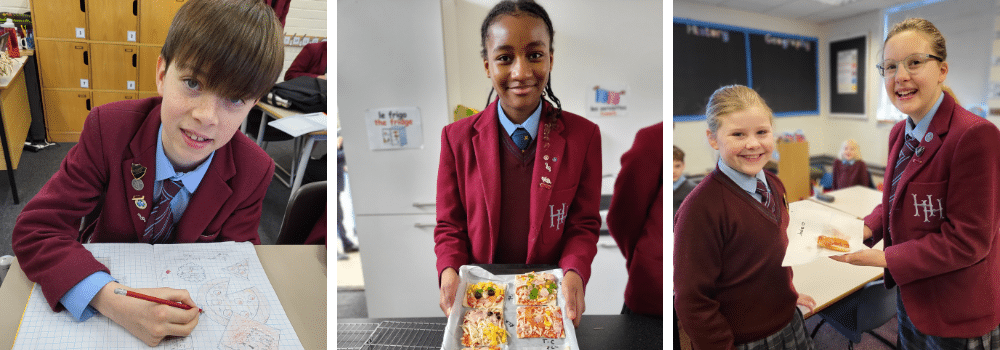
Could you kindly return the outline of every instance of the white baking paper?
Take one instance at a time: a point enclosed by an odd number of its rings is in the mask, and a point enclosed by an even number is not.
[[[846,254],[846,252],[841,252],[819,247],[817,241],[820,235],[831,236],[847,240],[850,246],[850,253],[868,248],[863,244],[863,230],[864,224],[862,220],[854,216],[812,201],[799,201],[792,204],[789,209],[790,220],[787,235],[789,243],[781,266],[792,266],[806,264],[818,258]]]
[[[466,348],[461,344],[462,330],[462,319],[466,311],[470,309],[464,306],[462,301],[468,284],[489,281],[505,286],[505,300],[503,306],[506,329],[508,333],[507,344],[501,345],[501,349],[508,350],[557,350],[563,350],[580,349],[576,339],[575,330],[565,311],[565,297],[561,291],[563,275],[563,271],[559,269],[536,271],[551,273],[556,276],[558,288],[557,293],[557,305],[562,309],[565,338],[561,339],[530,338],[524,339],[516,338],[517,306],[513,296],[515,278],[516,274],[504,275],[495,275],[478,266],[465,265],[460,268],[459,273],[461,281],[455,296],[455,301],[445,329],[442,350],[459,350]]]

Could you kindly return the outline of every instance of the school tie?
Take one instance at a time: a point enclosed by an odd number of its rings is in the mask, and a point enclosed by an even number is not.
[[[778,214],[774,201],[764,182],[758,178],[757,183],[756,193],[760,194],[762,199],[762,204],[770,210],[774,215]]]
[[[144,243],[158,244],[171,242],[173,240],[172,229],[174,219],[170,205],[172,200],[181,188],[181,182],[172,180],[164,180],[160,189],[158,199],[153,208],[142,239]]]
[[[511,136],[513,140],[520,150],[525,150],[531,142],[531,137],[529,133],[524,128],[520,127],[515,130]]]
[[[919,140],[914,138],[908,134],[906,134],[904,144],[899,154],[894,170],[894,176],[891,182],[889,204],[894,203],[896,186],[911,158],[915,150],[919,144]]]

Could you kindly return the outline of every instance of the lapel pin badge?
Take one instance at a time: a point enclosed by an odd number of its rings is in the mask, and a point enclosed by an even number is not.
[[[552,170],[549,164],[547,163],[544,164],[547,171],[551,172]]]
[[[547,161],[549,160],[549,156],[548,155],[544,155],[543,158],[543,160]]]
[[[552,160],[553,162],[557,162],[558,158],[557,157],[553,157]]]
[[[144,217],[139,213],[137,213],[137,215],[140,219],[141,220],[144,222],[146,222],[146,218]]]
[[[134,196],[132,199],[139,210],[143,210],[147,208],[147,203],[144,198],[144,196]]]
[[[925,148],[922,146],[918,146],[915,151],[915,156],[920,157],[924,152]]]
[[[933,140],[934,136],[932,132],[927,132],[924,138],[925,142],[929,142]]]
[[[551,189],[552,183],[550,179],[547,177],[543,176],[541,177],[542,183],[540,183],[540,186],[547,189]]]

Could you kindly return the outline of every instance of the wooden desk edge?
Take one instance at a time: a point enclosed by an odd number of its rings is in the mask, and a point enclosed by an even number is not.
[[[871,282],[875,281],[883,277],[885,273],[881,273],[876,276],[868,280],[864,283],[857,286],[847,291],[836,298],[817,306],[810,312],[803,315],[803,318],[806,319],[818,313],[824,309],[837,302],[843,299],[853,293],[861,289],[866,285]]]

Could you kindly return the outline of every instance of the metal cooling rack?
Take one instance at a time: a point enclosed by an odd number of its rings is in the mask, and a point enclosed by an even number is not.
[[[361,350],[404,349],[440,349],[444,335],[446,324],[388,321],[377,323],[356,323],[338,324],[338,349]]]

